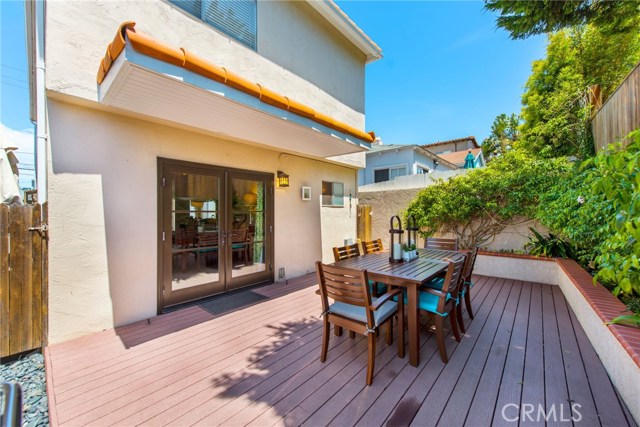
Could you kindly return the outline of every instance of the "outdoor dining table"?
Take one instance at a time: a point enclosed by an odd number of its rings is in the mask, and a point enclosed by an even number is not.
[[[383,283],[388,285],[406,288],[408,299],[407,307],[408,317],[409,362],[413,366],[419,366],[419,323],[418,302],[420,286],[447,270],[449,260],[455,262],[460,260],[464,257],[463,253],[453,251],[429,249],[418,249],[418,258],[413,260],[399,263],[392,263],[389,259],[389,252],[376,252],[335,262],[332,265],[362,270],[366,269],[370,280]]]

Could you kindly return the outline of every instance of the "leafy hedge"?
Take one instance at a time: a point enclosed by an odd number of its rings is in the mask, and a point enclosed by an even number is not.
[[[571,164],[563,159],[539,159],[533,158],[518,150],[512,150],[492,161],[487,167],[471,170],[466,174],[447,180],[441,180],[421,191],[408,207],[407,213],[414,215],[426,237],[438,232],[450,232],[456,234],[460,239],[462,247],[483,246],[508,225],[513,224],[524,217],[533,217],[537,211],[540,195],[571,170]]]
[[[577,258],[580,263],[596,271],[595,278],[612,287],[615,294],[640,295],[640,129],[629,136],[630,143],[625,148],[620,144],[613,144],[591,159],[584,162],[579,171],[568,179],[560,181],[542,196],[537,218],[552,230],[564,236],[573,243],[577,251]]]
[[[408,207],[407,213],[415,216],[425,237],[441,231],[453,233],[460,237],[462,247],[483,246],[508,225],[516,223],[522,217],[535,218],[550,229],[554,240],[543,244],[556,247],[560,245],[565,253],[570,254],[582,265],[595,273],[595,278],[611,288],[616,295],[637,298],[640,294],[640,129],[629,136],[630,143],[624,148],[618,143],[578,166],[562,158],[548,159],[532,158],[520,150],[513,150],[493,160],[487,167],[473,170],[464,175],[447,180],[441,180],[420,192]],[[538,235],[537,240],[542,241],[545,237]]]

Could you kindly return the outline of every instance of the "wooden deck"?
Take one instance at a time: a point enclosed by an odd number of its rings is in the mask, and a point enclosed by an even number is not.
[[[543,414],[549,418],[548,425],[573,425],[568,419],[573,416],[575,426],[618,426],[635,425],[616,393],[600,361],[558,287],[479,276],[472,295],[476,316],[471,323],[465,313],[467,333],[459,344],[451,336],[447,337],[449,364],[442,364],[433,335],[426,326],[421,333],[421,364],[417,369],[408,365],[408,357],[398,359],[395,345],[388,348],[380,336],[374,384],[366,388],[366,339],[332,336],[327,362],[319,363],[322,328],[319,297],[315,293],[315,277],[311,275],[280,285],[272,285],[251,291],[269,298],[227,312],[194,306],[134,324],[49,347],[45,352],[52,425],[131,426],[243,425],[374,426],[378,425],[457,426],[517,425],[518,409],[536,408],[519,425],[544,425]]]

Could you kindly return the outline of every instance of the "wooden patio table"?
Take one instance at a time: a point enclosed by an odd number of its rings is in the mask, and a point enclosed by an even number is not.
[[[331,265],[362,270],[366,269],[370,280],[400,287],[406,288],[408,297],[407,308],[408,312],[409,354],[409,361],[412,366],[419,366],[419,323],[418,304],[419,290],[420,286],[447,270],[449,260],[454,262],[463,258],[465,254],[454,251],[427,249],[418,249],[419,257],[412,261],[397,263],[389,262],[389,252],[382,252],[372,253],[335,262]]]

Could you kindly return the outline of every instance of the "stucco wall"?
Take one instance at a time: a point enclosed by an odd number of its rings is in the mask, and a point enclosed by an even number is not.
[[[359,204],[372,206],[372,238],[381,237],[388,240],[389,220],[392,215],[399,215],[404,212],[411,202],[424,187],[434,182],[426,179],[423,186],[419,188],[399,188],[400,184],[393,186],[394,180],[390,182],[389,188],[396,188],[388,191],[358,191]],[[529,241],[528,237],[530,233],[529,227],[533,227],[546,234],[547,229],[536,222],[522,218],[514,225],[506,227],[494,240],[482,246],[489,251],[514,250],[522,250]],[[413,182],[423,177],[419,176],[402,177],[397,180],[401,182],[401,178],[410,178]],[[453,237],[448,234],[444,234],[440,237]],[[418,239],[418,244],[423,244],[423,239]],[[378,186],[385,183],[374,184]]]
[[[226,67],[251,81],[263,84],[271,89],[358,128],[364,128],[364,58],[341,36],[325,36],[318,33],[326,30],[325,24],[313,21],[321,18],[319,14],[293,2],[258,2],[258,49],[265,49],[266,57],[230,39],[221,33],[166,2],[154,0],[108,1],[50,1],[46,3],[46,86],[47,90],[97,101],[96,73],[107,48],[122,21],[136,20],[136,29],[172,46],[182,47],[221,66]],[[293,31],[288,42],[284,43],[282,31]],[[328,59],[327,52],[336,52]],[[293,18],[306,21],[291,22]]]
[[[258,52],[265,57],[313,83],[356,111],[364,112],[364,71],[366,56],[353,45],[305,1],[258,1]]]
[[[275,270],[285,266],[289,278],[313,271],[315,261],[322,258],[330,260],[333,241],[321,241],[325,235],[355,236],[355,196],[352,201],[353,211],[349,209],[348,191],[355,188],[355,170],[346,167],[267,150],[131,118],[77,106],[49,99],[48,104],[50,141],[49,188],[50,259],[49,264],[49,314],[50,342],[57,342],[88,333],[150,317],[156,314],[157,288],[157,158],[162,157],[271,173],[284,169],[290,176],[290,189],[275,189]],[[344,182],[346,208],[321,208],[321,180]],[[312,201],[301,201],[301,185],[312,186]]]

